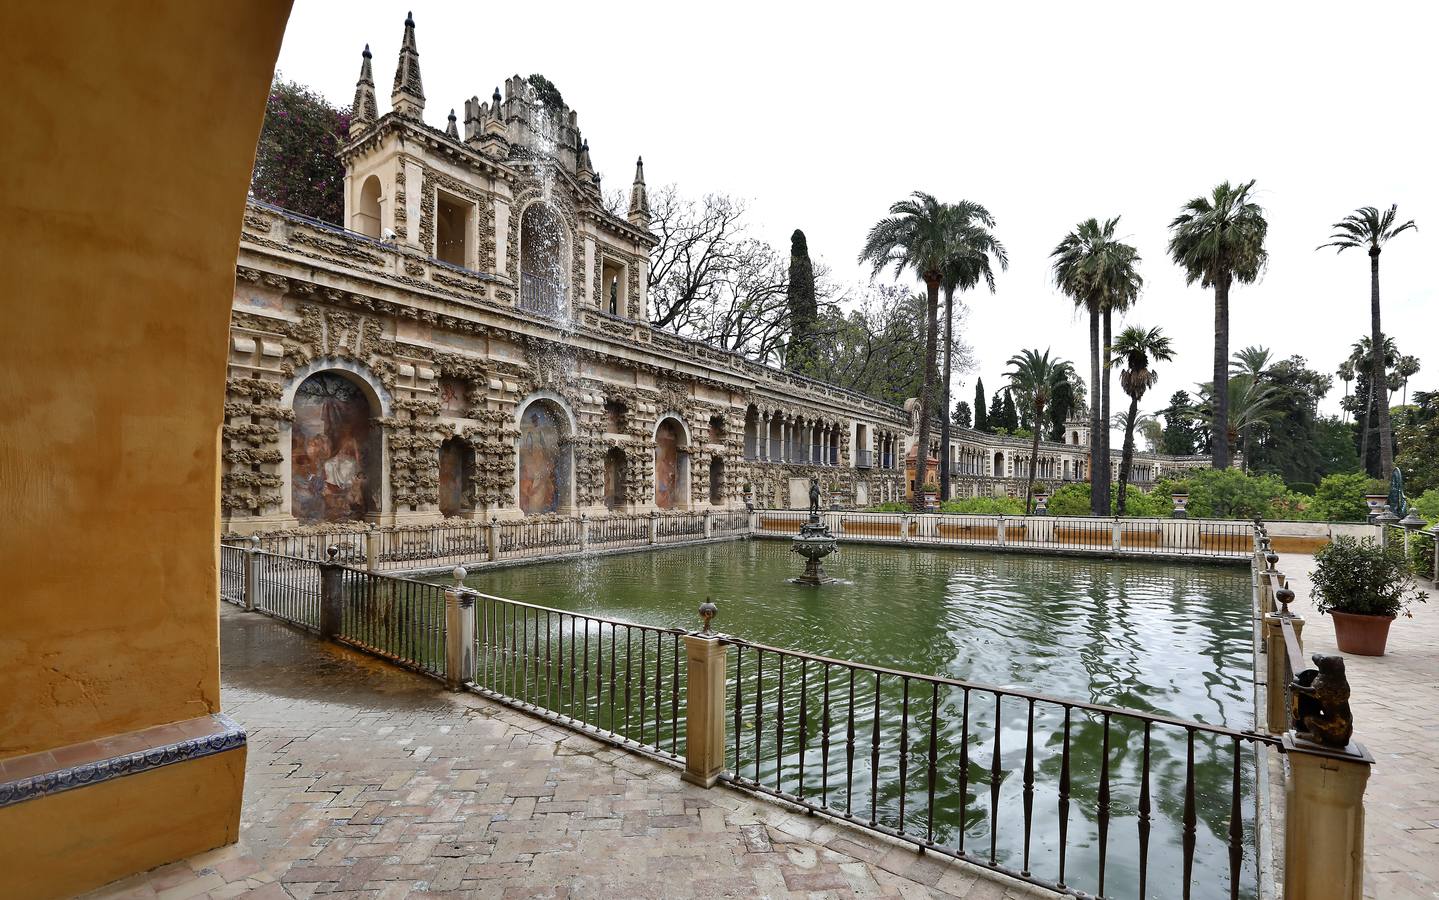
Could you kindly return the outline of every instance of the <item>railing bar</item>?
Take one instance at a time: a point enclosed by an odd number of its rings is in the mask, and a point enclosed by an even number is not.
[[[1058,829],[1058,884],[1062,889],[1066,883],[1067,839],[1070,804],[1071,778],[1071,730],[1072,708],[1066,704],[1064,711],[1063,740],[1061,755],[1061,766],[1058,791],[1058,812],[1059,816]]]
[[[1023,799],[1024,819],[1023,860],[1022,872],[1027,876],[1031,873],[1030,859],[1031,851],[1033,802],[1034,790],[1034,719],[1035,703],[1031,699],[1028,704],[1026,746],[1026,751],[1024,767]]]
[[[1000,788],[1002,772],[1002,695],[995,694],[994,742],[991,765],[990,784],[991,809],[990,814],[990,839],[989,864],[994,865],[997,859],[998,816]]]
[[[1241,796],[1241,755],[1240,742],[1232,739],[1232,788],[1229,833],[1230,894],[1231,900],[1238,900],[1240,892],[1240,881],[1243,853],[1242,845],[1243,837],[1243,826]]]
[[[784,759],[784,728],[785,720],[784,697],[784,656],[780,656],[777,680],[776,711],[775,723],[776,737],[776,761],[775,784],[777,790],[782,790],[783,767]]]
[[[880,754],[880,713],[881,675],[876,671],[874,694],[872,739],[871,746],[870,825],[878,824],[878,785]]]
[[[1191,895],[1193,862],[1196,837],[1195,780],[1195,760],[1194,747],[1195,729],[1187,728],[1186,769],[1183,817],[1183,899],[1188,900]]]
[[[1150,774],[1151,762],[1151,723],[1145,721],[1142,749],[1141,784],[1138,808],[1139,876],[1139,900],[1145,900],[1147,893],[1147,876],[1148,856],[1151,822]]]
[[[1105,714],[1103,718],[1103,727],[1100,780],[1097,798],[1098,846],[1099,850],[1098,867],[1098,883],[1097,896],[1104,897],[1104,892],[1107,860],[1108,832],[1110,813],[1110,790],[1109,781],[1110,759],[1110,729],[1111,721],[1109,715]]]
[[[909,702],[910,690],[909,679],[904,679],[902,683],[902,711],[900,735],[900,749],[899,772],[900,788],[897,829],[903,833],[907,793],[908,758],[909,744]]]

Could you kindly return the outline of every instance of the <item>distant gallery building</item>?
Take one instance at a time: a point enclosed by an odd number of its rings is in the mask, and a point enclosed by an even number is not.
[[[917,422],[905,409],[650,327],[648,316],[648,254],[654,245],[642,163],[637,163],[626,216],[607,211],[576,113],[516,75],[484,101],[472,96],[442,130],[428,125],[413,21],[407,18],[388,114],[379,115],[368,47],[363,56],[344,161],[344,228],[253,201],[247,206],[237,264],[224,427],[223,519],[226,529],[244,533],[326,522],[367,521],[374,524],[736,507],[749,495],[758,505],[805,506],[812,476],[833,502],[861,506],[904,497]],[[949,454],[959,496],[1021,492],[1029,461],[1029,442],[956,428]],[[1064,443],[1041,443],[1038,477],[1054,482],[1087,478],[1088,429],[1076,422]],[[1140,485],[1204,460],[1137,454],[1135,479]]]

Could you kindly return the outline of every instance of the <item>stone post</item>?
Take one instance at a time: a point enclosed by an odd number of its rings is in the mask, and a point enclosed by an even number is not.
[[[901,519],[901,526],[900,537],[903,542],[908,543],[910,539],[910,535],[912,520],[911,514],[902,514]]]
[[[260,538],[252,536],[249,540],[249,545],[245,558],[245,575],[243,599],[246,611],[254,611],[263,603],[260,586],[262,558],[259,554],[260,546]]]
[[[1188,497],[1187,493],[1176,492],[1171,494],[1171,498],[1173,506],[1171,517],[1177,519],[1183,519],[1187,518],[1187,505]]]
[[[1002,547],[1006,545],[1006,517],[1001,514],[998,518],[997,531],[997,544]]]
[[[1112,549],[1118,553],[1122,548],[1122,527],[1120,519],[1116,516],[1112,525]]]
[[[579,528],[579,550],[582,554],[588,550],[590,539],[590,525],[587,513],[582,513],[580,517]]]
[[[703,537],[707,540],[711,539],[713,535],[713,523],[712,510],[707,507],[703,512]]]
[[[652,545],[657,543],[658,539],[658,514],[654,512],[650,512],[649,537],[648,543]]]
[[[716,611],[713,604],[708,601],[700,608],[705,624],[703,632],[685,635],[688,668],[686,686],[686,758],[682,780],[707,788],[714,786],[725,767],[726,652],[723,642],[710,631],[709,623]]]
[[[379,570],[381,551],[381,536],[379,531],[371,524],[367,529],[365,537],[365,554],[367,571],[373,573]]]
[[[500,543],[500,529],[497,517],[492,517],[488,529],[487,545],[488,555],[488,559],[493,562],[498,559]]]
[[[1360,900],[1363,896],[1363,864],[1365,820],[1363,798],[1373,759],[1363,744],[1352,741],[1343,752],[1297,740],[1292,730],[1282,737],[1290,772],[1285,787],[1286,806],[1284,880],[1284,900],[1305,900],[1309,898],[1331,898],[1335,900]]]
[[[446,683],[449,690],[460,690],[475,678],[475,596],[462,587],[468,570],[458,565],[453,571],[456,585],[445,590],[446,648]]]
[[[320,563],[320,593],[319,632],[321,638],[333,638],[339,635],[342,629],[343,603],[343,575],[344,567],[335,562],[338,555],[338,547],[331,545],[326,551],[329,562]]]
[[[1287,652],[1281,624],[1282,616],[1271,612],[1263,614],[1263,642],[1266,660],[1266,728],[1272,734],[1280,734],[1287,730],[1289,724],[1286,685],[1294,673],[1289,672]],[[1302,651],[1302,633],[1305,620],[1301,617],[1292,616],[1288,618]]]

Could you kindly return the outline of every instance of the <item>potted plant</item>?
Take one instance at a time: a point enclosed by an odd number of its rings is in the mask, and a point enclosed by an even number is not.
[[[1320,613],[1332,615],[1338,647],[1342,652],[1370,656],[1384,656],[1389,626],[1400,613],[1411,617],[1410,607],[1413,602],[1426,602],[1428,594],[1411,585],[1402,545],[1396,542],[1382,546],[1369,539],[1360,540],[1340,535],[1315,554],[1316,569],[1311,574],[1315,605]]]
[[[931,510],[938,508],[938,486],[932,483],[925,483],[922,487],[925,508]]]

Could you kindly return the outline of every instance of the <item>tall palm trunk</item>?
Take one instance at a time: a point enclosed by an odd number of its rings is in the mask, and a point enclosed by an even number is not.
[[[1393,468],[1393,448],[1390,416],[1385,375],[1383,336],[1381,326],[1379,272],[1379,246],[1372,246],[1369,252],[1371,264],[1371,311],[1372,345],[1374,349],[1371,378],[1375,411],[1379,458],[1379,470],[1375,475],[1380,478],[1389,478]]]
[[[1211,399],[1213,407],[1212,436],[1212,467],[1216,469],[1228,469],[1231,460],[1229,430],[1229,397],[1228,392],[1229,334],[1228,299],[1231,277],[1226,272],[1215,281],[1215,337],[1213,367],[1213,390]]]
[[[1102,445],[1101,417],[1103,412],[1101,396],[1097,396],[1100,390],[1100,341],[1099,312],[1098,307],[1090,307],[1091,372],[1090,433],[1090,464],[1089,479],[1091,491],[1091,513],[1096,516],[1108,514],[1108,498],[1101,496],[1100,466]]]
[[[1033,512],[1031,505],[1035,475],[1040,434],[1039,428],[1036,426],[1033,430],[1031,453],[1028,468],[1025,501],[1025,514],[1029,516]],[[1043,413],[1043,404],[1037,401],[1034,405],[1034,415],[1036,424],[1040,421]]]
[[[1117,515],[1123,516],[1126,510],[1127,490],[1132,464],[1134,448],[1134,429],[1137,418],[1140,395],[1135,394],[1131,396],[1120,465],[1117,498]]]
[[[944,367],[941,414],[940,493],[941,502],[949,500],[951,492],[950,469],[951,403],[950,390],[952,367],[952,308],[954,291],[953,287],[945,287],[945,309],[946,319],[945,326]]]
[[[911,502],[914,509],[923,511],[925,502],[923,488],[927,480],[928,448],[931,432],[931,418],[932,412],[931,395],[936,374],[939,277],[938,273],[926,273],[927,302],[925,352],[919,402],[919,419],[917,439],[915,477]]]
[[[1366,405],[1362,421],[1359,453],[1362,469],[1373,476],[1373,471],[1370,467],[1368,455],[1369,441],[1374,404],[1374,395],[1372,386],[1366,397]],[[1372,382],[1372,372],[1370,378]]]
[[[1106,306],[1103,313],[1102,394],[1102,444],[1101,489],[1102,511],[1099,515],[1108,515],[1110,511],[1113,476],[1111,460],[1111,370],[1110,361],[1112,354],[1112,310]]]

